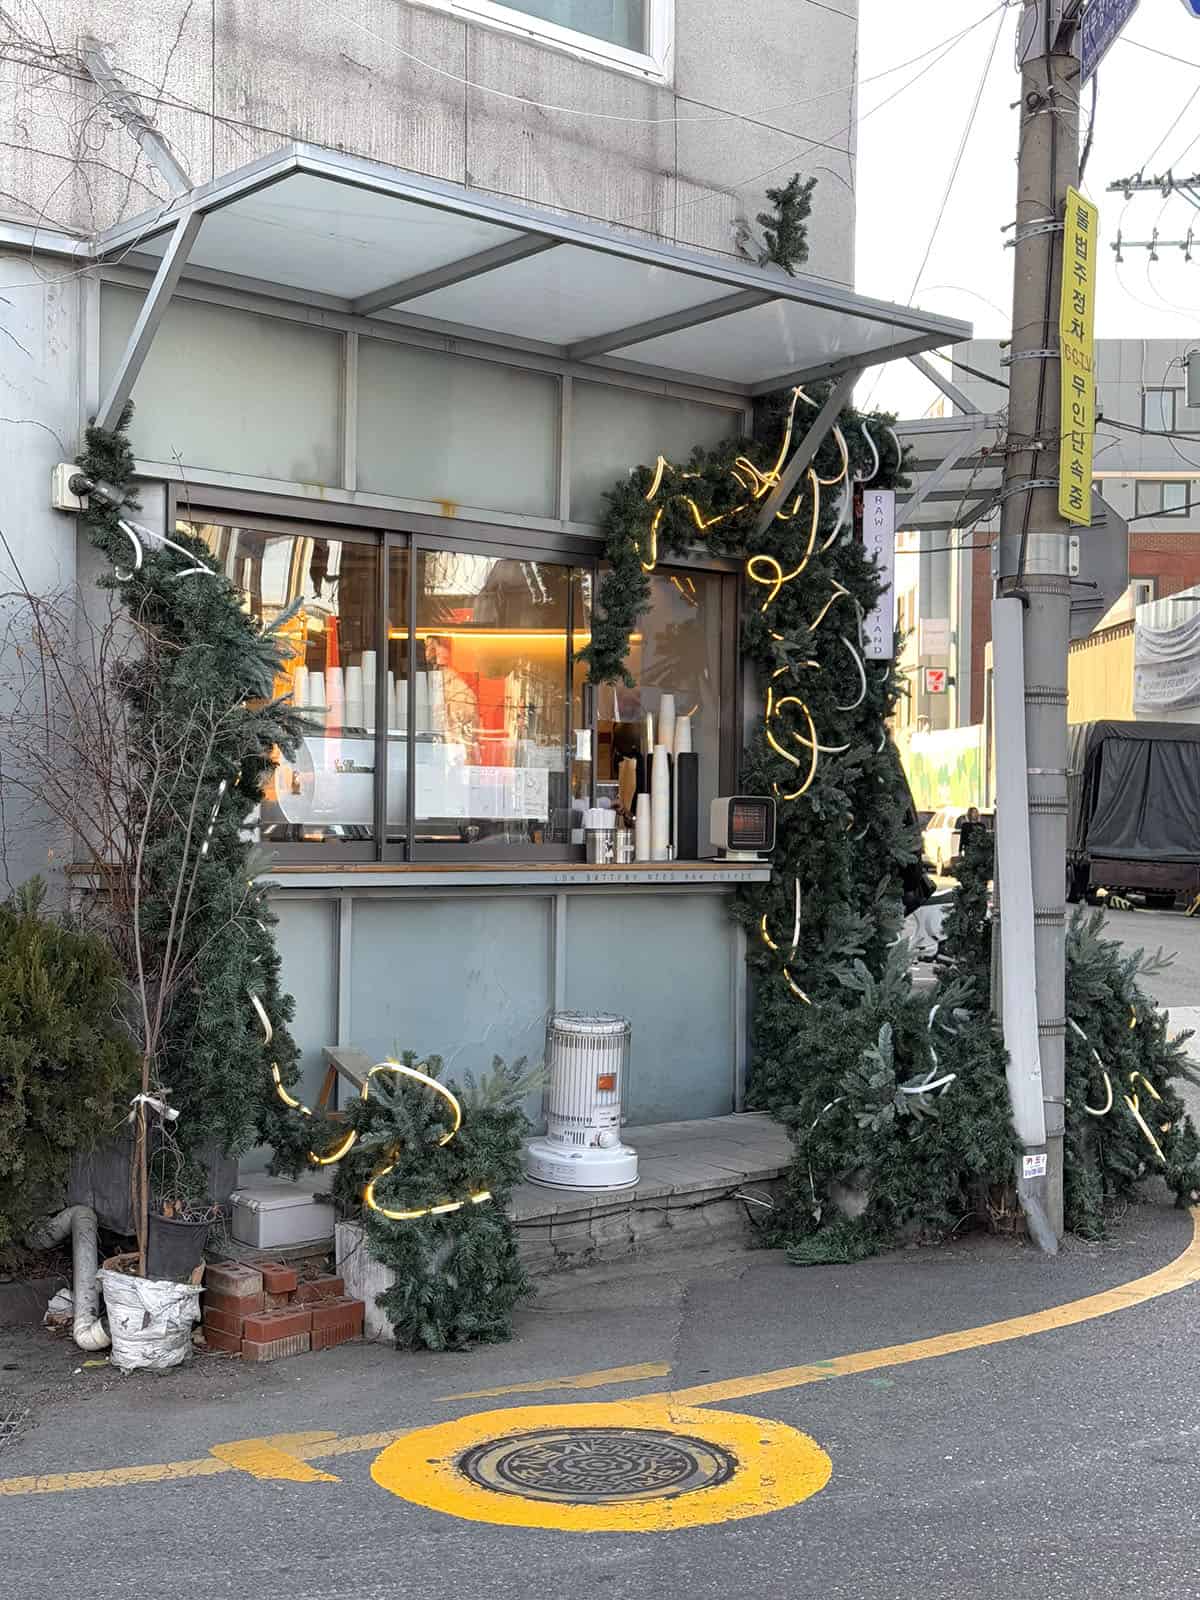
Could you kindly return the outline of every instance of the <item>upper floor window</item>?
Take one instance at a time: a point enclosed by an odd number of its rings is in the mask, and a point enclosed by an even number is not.
[[[1142,391],[1142,427],[1149,431],[1160,433],[1173,432],[1176,427],[1177,402],[1180,391],[1176,388],[1149,388]]]
[[[1187,481],[1138,479],[1135,488],[1136,514],[1140,516],[1154,515],[1187,517],[1190,509],[1192,484]]]
[[[526,37],[662,79],[669,77],[674,0],[502,0],[423,0],[429,4]]]

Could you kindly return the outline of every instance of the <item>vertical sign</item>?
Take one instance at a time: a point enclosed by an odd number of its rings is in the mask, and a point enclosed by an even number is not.
[[[894,654],[894,597],[896,518],[896,498],[894,490],[864,489],[862,497],[862,525],[863,541],[866,554],[875,558],[882,587],[878,601],[869,615],[864,619],[862,631],[865,657],[875,660],[891,660]]]
[[[1061,394],[1059,485],[1059,514],[1066,520],[1085,527],[1091,524],[1091,491],[1096,410],[1094,363],[1095,290],[1099,223],[1098,209],[1070,187],[1066,199],[1060,312]]]

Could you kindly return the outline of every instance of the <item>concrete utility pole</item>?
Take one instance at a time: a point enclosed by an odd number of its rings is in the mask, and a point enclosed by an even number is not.
[[[1036,1011],[1045,1123],[1046,1177],[1021,1175],[1019,1189],[1032,1236],[1044,1250],[1055,1251],[1063,1232],[1063,1156],[1065,1077],[1065,875],[1067,731],[1067,651],[1070,634],[1069,527],[1057,511],[1060,416],[1059,316],[1066,189],[1078,181],[1079,67],[1070,17],[1079,10],[1063,0],[1026,0],[1018,23],[1019,61],[1022,71],[1008,433],[999,552],[997,595],[1017,597],[1023,608],[1023,665],[1034,936],[1030,977],[1036,981]],[[994,674],[1016,676],[1016,663],[996,654]]]

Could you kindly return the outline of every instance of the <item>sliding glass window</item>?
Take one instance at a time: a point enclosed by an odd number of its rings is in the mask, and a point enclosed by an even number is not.
[[[263,842],[290,856],[335,852],[345,859],[575,856],[591,775],[581,730],[584,670],[574,657],[589,636],[591,569],[478,547],[441,548],[400,535],[306,533],[193,521],[178,526],[206,543],[256,619],[268,625],[294,604],[296,609],[279,630],[287,655],[274,691],[303,709],[310,727],[294,755],[279,756],[256,823]],[[375,825],[386,816],[381,841]]]
[[[310,730],[289,760],[278,755],[273,779],[266,787],[259,817],[250,820],[265,845],[305,847],[345,859],[369,859],[375,856],[375,687],[380,579],[380,547],[376,537],[326,536],[327,529],[303,535],[248,526],[182,521],[179,529],[204,541],[242,597],[246,611],[267,626],[293,605],[297,608],[277,630],[286,655],[274,688],[277,696],[289,695],[305,712]]]

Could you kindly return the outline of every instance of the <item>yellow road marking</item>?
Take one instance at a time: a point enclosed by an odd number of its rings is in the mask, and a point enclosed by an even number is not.
[[[1167,1266],[1126,1284],[1040,1312],[957,1332],[831,1359],[678,1390],[640,1396],[637,1402],[679,1403],[699,1406],[790,1389],[832,1377],[851,1375],[924,1360],[1076,1325],[1157,1298],[1200,1281],[1200,1207],[1192,1209],[1193,1239],[1186,1249]],[[114,1488],[218,1475],[238,1469],[211,1455],[205,1458],[147,1465],[0,1479],[0,1496],[53,1493],[92,1488]],[[400,1429],[336,1438],[299,1446],[291,1453],[303,1461],[381,1450],[414,1430]]]
[[[646,1400],[674,1400],[693,1405],[702,1405],[790,1389],[831,1378],[878,1370],[1019,1339],[1093,1320],[1161,1296],[1200,1281],[1200,1208],[1192,1209],[1193,1239],[1179,1257],[1161,1269],[1115,1288],[1038,1312],[916,1341],[859,1352],[816,1363],[783,1368],[739,1378],[641,1397]]]
[[[210,1457],[149,1465],[11,1478],[0,1480],[0,1495],[15,1495],[53,1493],[82,1489],[119,1487],[219,1475],[235,1469]]]
[[[669,1375],[671,1368],[669,1363],[645,1363],[599,1370],[574,1376],[528,1382],[437,1397],[441,1401],[457,1401],[496,1397],[512,1394],[530,1394],[564,1389],[571,1390],[583,1390],[621,1383],[632,1382]]]
[[[326,1430],[276,1435],[217,1444],[210,1447],[210,1455],[255,1478],[296,1482],[339,1482],[337,1477],[307,1465],[295,1452],[299,1448],[329,1443],[337,1438],[335,1431]]]
[[[481,1412],[417,1430],[379,1455],[371,1466],[372,1477],[381,1487],[410,1502],[462,1519],[502,1525],[576,1532],[657,1532],[708,1525],[760,1515],[794,1506],[821,1490],[832,1473],[831,1459],[810,1437],[787,1425],[755,1417],[647,1401],[639,1397],[613,1402],[538,1405]],[[733,1457],[734,1469],[726,1479],[672,1495],[588,1504],[563,1502],[483,1487],[458,1471],[463,1452],[496,1439],[614,1427],[685,1436],[714,1445]]]

